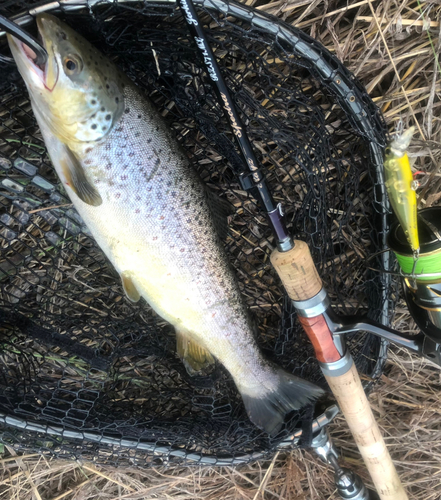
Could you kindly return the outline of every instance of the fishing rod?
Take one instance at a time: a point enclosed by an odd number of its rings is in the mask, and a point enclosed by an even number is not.
[[[287,230],[282,209],[280,203],[276,205],[262,173],[258,165],[258,161],[254,153],[253,148],[246,133],[240,117],[212,50],[208,42],[192,1],[179,0],[179,4],[195,42],[201,53],[209,76],[214,85],[214,89],[227,117],[241,152],[243,160],[248,167],[250,174],[241,173],[240,177],[242,185],[247,190],[256,188],[262,206],[266,213],[271,228],[276,239],[277,246],[282,252],[292,249],[294,244]]]
[[[275,207],[269,189],[260,173],[257,161],[215,57],[207,39],[192,0],[177,0],[191,34],[201,53],[208,74],[232,129],[244,161],[253,177],[253,185],[256,189],[277,243],[277,248],[271,255],[270,259],[295,307],[302,325],[312,344],[324,375],[346,419],[373,480],[375,486],[382,500],[404,500],[408,498],[401,483],[369,404],[351,355],[344,343],[344,327],[335,318],[330,308],[330,301],[316,268],[307,244],[303,241],[291,239],[286,228],[281,204]],[[339,325],[341,330],[336,334]]]

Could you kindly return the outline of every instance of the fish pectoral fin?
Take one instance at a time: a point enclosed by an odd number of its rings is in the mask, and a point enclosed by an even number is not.
[[[64,175],[69,186],[83,202],[93,206],[98,206],[102,204],[102,198],[96,189],[87,178],[83,167],[78,159],[68,146],[64,146],[65,153],[59,160],[61,164]]]
[[[123,272],[120,276],[121,276],[122,283],[124,291],[126,295],[131,302],[135,303],[139,301],[141,296],[140,295],[134,284],[130,275],[131,274],[127,272]]]
[[[183,363],[189,375],[193,376],[197,373],[208,368],[215,363],[213,356],[204,348],[189,338],[188,334],[176,329],[177,343],[177,352]]]

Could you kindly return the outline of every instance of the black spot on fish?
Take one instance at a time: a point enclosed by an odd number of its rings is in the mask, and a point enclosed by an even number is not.
[[[139,119],[143,116],[140,114],[137,115],[138,119]]]
[[[147,138],[147,142],[149,145],[152,141],[152,140],[150,137],[148,140]]]
[[[85,151],[86,154],[90,153],[92,150],[92,148],[86,148]]]
[[[103,105],[101,108],[101,112],[104,112],[105,111],[105,107]]]
[[[109,84],[106,84],[106,89],[110,89],[110,88]],[[106,78],[105,78],[106,80],[108,79]]]
[[[161,163],[161,162],[160,158],[157,158],[155,162],[155,166],[159,166]]]
[[[94,113],[91,117],[91,118],[95,118],[96,117],[96,113]]]
[[[106,120],[110,120],[111,119],[111,115],[109,114],[108,113],[105,117]]]
[[[91,127],[94,131],[97,127],[97,124],[92,124]]]
[[[133,151],[129,153],[128,156],[131,157],[135,156],[135,154]]]
[[[90,101],[92,105],[95,105],[96,104],[96,100],[93,99]]]
[[[119,178],[124,181],[128,179],[128,176],[127,175],[123,175]]]
[[[115,97],[115,102],[118,103],[119,101],[119,97]]]
[[[105,127],[104,125],[102,128],[102,131],[106,131],[107,129],[106,125]]]
[[[171,196],[174,197],[176,197],[176,192],[171,192]]]
[[[156,129],[156,131],[159,131],[159,126],[157,126]]]
[[[130,108],[126,108],[125,111],[126,114],[130,113]]]
[[[142,134],[139,132],[137,132],[134,134],[136,138],[137,137],[138,137]]]

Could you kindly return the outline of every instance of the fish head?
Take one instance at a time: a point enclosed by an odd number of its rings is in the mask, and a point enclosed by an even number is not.
[[[52,133],[64,143],[98,141],[104,138],[119,119],[124,109],[124,78],[117,68],[86,40],[67,25],[54,16],[46,13],[37,16],[37,25],[40,38],[48,54],[48,58],[45,64],[40,66],[36,64],[36,54],[31,48],[9,34],[8,41],[15,61],[29,91],[34,111],[45,123]]]

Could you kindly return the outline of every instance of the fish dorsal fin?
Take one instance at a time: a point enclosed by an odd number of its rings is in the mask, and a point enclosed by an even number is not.
[[[217,232],[222,240],[227,237],[229,229],[228,220],[228,216],[231,216],[234,212],[234,207],[226,200],[221,198],[214,192],[210,188],[206,187],[206,192],[207,200]]]
[[[122,282],[122,283],[124,291],[129,300],[134,303],[138,302],[140,299],[140,295],[134,284],[131,276],[129,272],[124,272],[120,274]]]
[[[206,349],[189,338],[188,334],[180,330],[176,329],[177,343],[177,353],[183,362],[188,374],[192,376],[204,369],[205,369],[214,364],[214,358]]]
[[[87,178],[83,167],[78,159],[68,146],[64,145],[64,150],[65,154],[60,157],[59,159],[66,181],[70,187],[83,202],[93,206],[98,206],[102,204],[102,198],[96,189]]]

